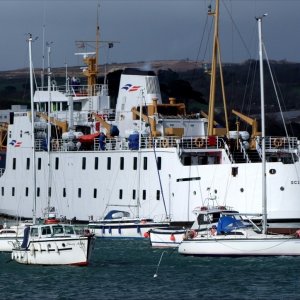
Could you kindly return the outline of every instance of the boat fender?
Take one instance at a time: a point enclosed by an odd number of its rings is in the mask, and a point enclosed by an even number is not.
[[[196,138],[198,139],[195,139],[194,143],[196,147],[201,148],[204,146],[204,140],[200,138]]]
[[[173,242],[177,241],[176,240],[175,235],[172,233],[170,237],[170,240]]]
[[[149,232],[145,232],[144,234],[144,238],[149,238],[150,236]]]
[[[283,140],[279,138],[276,138],[273,143],[276,148],[282,147],[283,143]]]
[[[35,252],[35,248],[33,242],[30,246],[30,252],[31,256],[34,256]]]
[[[57,243],[54,243],[55,248],[55,252],[58,253],[59,253],[59,249]]]

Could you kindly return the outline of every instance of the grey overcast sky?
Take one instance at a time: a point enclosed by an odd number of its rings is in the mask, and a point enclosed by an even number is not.
[[[208,38],[208,33],[211,27],[212,18],[207,18],[207,8],[210,3],[214,9],[215,2],[211,0],[0,0],[0,40],[0,71],[27,68],[28,64],[28,46],[26,41],[27,33],[32,33],[33,37],[38,37],[33,46],[33,62],[35,67],[42,67],[43,41],[52,42],[51,49],[51,66],[56,67],[63,67],[66,62],[69,66],[81,65],[81,59],[73,53],[83,50],[77,50],[75,44],[75,40],[95,40],[97,10],[99,6],[99,22],[101,33],[101,40],[111,40],[120,42],[108,51],[107,44],[103,44],[100,50],[100,63],[126,62],[183,59],[210,61],[211,42]],[[300,0],[220,0],[220,34],[222,58],[223,62],[238,62],[252,58],[257,58],[257,24],[254,17],[269,13],[263,22],[263,36],[269,59],[284,60],[296,62],[300,62]]]

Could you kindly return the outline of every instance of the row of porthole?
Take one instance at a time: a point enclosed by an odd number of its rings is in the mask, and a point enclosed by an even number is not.
[[[271,169],[270,168],[269,173],[273,175],[276,174],[276,170],[275,169]],[[280,188],[281,191],[284,191],[285,188],[282,186]],[[242,188],[241,187],[240,192],[244,192],[244,188]],[[196,195],[196,191],[194,191],[193,194]],[[217,190],[213,191],[216,193],[217,193]]]

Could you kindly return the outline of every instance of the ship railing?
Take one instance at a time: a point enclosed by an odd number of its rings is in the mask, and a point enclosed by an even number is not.
[[[134,142],[131,141],[127,138],[106,138],[105,143],[101,144],[98,138],[94,140],[94,150],[138,150],[140,145],[142,149],[161,148],[179,148],[189,150],[195,150],[216,149],[224,148],[225,146],[224,140],[221,138],[215,137],[212,139],[208,137],[178,137],[172,136],[170,137],[142,137],[140,144],[138,140]]]
[[[239,139],[239,149],[243,156],[243,159],[246,160],[247,163],[251,163],[251,160],[250,160],[248,155],[246,151],[245,145],[243,140]]]
[[[107,84],[95,84],[90,86],[88,85],[79,85],[81,84],[75,85],[57,85],[54,81],[51,85],[50,91],[57,91],[61,93],[66,95],[70,93],[71,91],[71,95],[74,97],[97,96],[95,95],[105,95],[108,93],[108,89]],[[38,87],[37,90],[40,91],[48,91],[48,87],[46,86],[44,87]]]
[[[266,152],[297,152],[298,146],[298,141],[297,137],[284,137],[272,136],[269,136],[265,137],[265,148]],[[261,138],[260,136],[257,140],[258,146],[261,147]]]
[[[139,145],[139,141],[133,142],[126,138],[115,137],[111,138],[106,138],[104,142],[100,142],[99,138],[95,138],[93,143],[86,144],[82,143],[75,139],[73,140],[51,139],[50,144],[50,151],[92,151],[107,150],[105,151],[114,150],[138,150],[140,145],[141,149],[173,148],[196,151],[219,149],[225,148],[225,143],[223,139],[215,137],[214,139],[210,139],[207,137],[198,138],[192,137],[177,137],[174,136],[170,137],[142,137]],[[47,151],[48,149],[46,139],[35,139],[35,151]]]
[[[94,143],[87,145],[83,145],[77,139],[71,140],[51,139],[50,146],[51,151],[85,151],[89,150],[93,151],[104,150],[138,150],[140,145],[141,149],[162,148],[177,148],[182,150],[201,151],[203,150],[224,149],[230,152],[224,139],[219,137],[209,137],[205,136],[199,137],[177,137],[173,136],[165,137],[147,137],[143,136],[139,144],[139,141],[132,142],[127,138],[114,137],[112,138],[106,138],[103,144],[100,143],[99,138],[94,139]],[[266,137],[266,152],[294,152],[298,153],[298,139],[295,137],[284,138],[280,137]],[[47,139],[35,139],[35,151],[47,151]],[[244,147],[240,143],[240,149],[243,154],[245,159],[249,160]],[[257,151],[259,152],[261,145],[261,140],[260,136],[257,140]]]
[[[223,138],[215,136],[200,136],[198,137],[184,137],[180,139],[180,142],[179,147],[180,147],[187,150],[198,150],[221,149],[225,148],[225,142]]]
[[[224,141],[224,147],[225,151],[228,156],[230,161],[232,162],[230,163],[235,163],[233,156],[227,143]]]

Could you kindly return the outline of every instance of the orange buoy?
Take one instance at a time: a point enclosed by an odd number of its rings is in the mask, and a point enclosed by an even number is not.
[[[173,242],[175,242],[176,239],[174,234],[172,233],[170,237],[170,240]]]
[[[149,238],[150,236],[149,232],[145,232],[144,235],[145,238]]]

